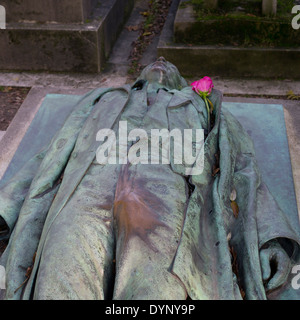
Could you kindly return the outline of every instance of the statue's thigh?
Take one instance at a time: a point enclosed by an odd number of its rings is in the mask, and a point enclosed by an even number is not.
[[[112,211],[115,188],[119,168],[93,165],[89,170],[64,208],[56,218],[48,233],[42,255],[37,278],[34,298],[39,299],[103,299],[111,297],[113,285],[113,264],[115,245],[113,229],[113,216]]]
[[[188,199],[188,191],[185,178],[173,172],[168,165],[138,165],[130,167],[127,174],[128,179],[123,179],[122,190],[126,189],[126,183],[131,191],[128,195],[124,194],[124,199],[117,198],[119,209],[115,213],[118,223],[118,232],[116,260],[117,269],[114,292],[114,299],[186,299],[186,293],[182,283],[169,271],[179,243]]]

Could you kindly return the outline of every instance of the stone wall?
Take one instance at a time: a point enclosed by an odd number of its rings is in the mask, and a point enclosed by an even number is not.
[[[98,0],[21,0],[4,0],[0,3],[6,8],[7,18],[7,22],[34,21],[42,23],[49,22],[72,23],[82,23],[86,21],[97,4]]]
[[[99,73],[104,66],[114,43],[122,27],[133,7],[134,0],[17,0],[2,1],[7,12],[7,22],[5,30],[0,30],[0,70],[31,71],[78,72]]]

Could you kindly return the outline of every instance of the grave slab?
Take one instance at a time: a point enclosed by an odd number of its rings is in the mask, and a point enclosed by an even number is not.
[[[280,207],[286,214],[287,219],[296,231],[300,233],[299,220],[290,155],[285,123],[283,106],[278,104],[262,104],[231,102],[223,102],[222,107],[230,112],[237,118],[253,140],[257,159],[261,172],[264,181]],[[35,115],[16,151],[4,175],[0,181],[0,187],[6,183],[23,165],[27,161],[37,152],[50,142],[56,131],[60,129],[76,103],[82,98],[82,94],[47,94]],[[290,285],[291,281],[288,281],[287,288],[288,296],[296,300],[299,298],[297,292]],[[278,296],[275,292],[270,295],[269,299],[285,299],[285,296]]]
[[[245,103],[223,102],[223,108],[229,111],[237,118],[253,140],[257,158],[258,164],[261,170],[263,179],[271,192],[284,212],[287,212],[288,218],[293,226],[299,225],[299,221],[297,204],[288,142],[283,109],[283,105],[271,104],[265,105],[261,104]],[[77,101],[83,96],[81,95],[47,94],[17,149],[5,173],[0,181],[0,186],[12,177],[24,164],[28,160],[36,153],[49,143],[57,130],[61,128],[65,120],[72,110]]]

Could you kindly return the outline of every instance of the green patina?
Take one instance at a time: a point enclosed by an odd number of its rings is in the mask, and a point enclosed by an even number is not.
[[[279,149],[286,156],[288,151],[279,145],[280,138],[273,134],[279,127],[274,114],[261,115],[265,108],[250,106],[249,117],[240,106],[223,108],[221,91],[214,89],[208,98],[214,106],[211,132],[207,127],[207,112],[204,102],[183,79],[175,66],[161,58],[146,67],[133,85],[126,85],[120,88],[98,88],[81,97],[56,97],[50,103],[51,107],[37,123],[44,129],[30,131],[35,136],[27,141],[19,158],[21,170],[14,169],[14,174],[0,182],[0,216],[1,238],[9,239],[8,247],[1,257],[0,264],[6,268],[6,299],[159,299],[184,299],[188,296],[193,299],[268,299],[297,298],[297,290],[291,289],[290,266],[299,263],[299,221],[290,218],[292,202],[280,194],[293,186],[291,182],[283,182],[285,176],[279,167],[263,176],[257,161],[254,144],[247,132],[251,132],[257,145],[269,156],[261,168],[269,170],[272,164],[278,165],[282,154],[273,151]],[[187,175],[185,164],[142,164],[120,166],[95,162],[96,150],[105,143],[95,138],[100,129],[110,129],[117,133],[119,119],[128,121],[128,126],[146,129],[163,128],[184,130],[202,128],[206,131],[204,145],[204,166],[202,174]],[[240,209],[238,213],[231,208],[233,200]],[[241,123],[230,113],[234,110],[239,116]],[[174,159],[174,149],[170,148],[170,159]],[[60,112],[58,105],[65,105],[64,112]],[[268,274],[271,265],[272,273]]]

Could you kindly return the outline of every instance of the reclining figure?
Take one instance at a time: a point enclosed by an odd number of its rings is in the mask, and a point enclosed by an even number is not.
[[[0,260],[0,264],[6,268],[6,284],[5,299],[185,299],[267,299],[267,293],[284,286],[291,269],[291,263],[299,258],[299,238],[263,182],[255,158],[253,143],[238,121],[228,112],[221,109],[222,93],[213,88],[210,98],[213,108],[211,124],[208,129],[208,116],[205,104],[180,75],[176,67],[161,57],[144,69],[135,83],[119,88],[102,88],[91,91],[81,99],[49,145],[27,163],[0,191],[0,213],[3,239],[9,239],[9,243]],[[170,130],[204,129],[202,150],[204,160],[201,174],[190,174],[185,163],[177,163],[173,160],[175,147],[170,149],[170,163],[147,163],[148,151],[143,153],[142,144],[119,135],[119,123],[126,123],[128,132],[139,128],[150,134],[152,129]],[[111,137],[116,138],[116,144],[143,161],[107,163],[98,161],[97,150],[106,145]],[[100,129],[115,133],[103,139],[96,139]],[[106,148],[106,157],[112,152],[119,158],[121,153],[120,149]]]

